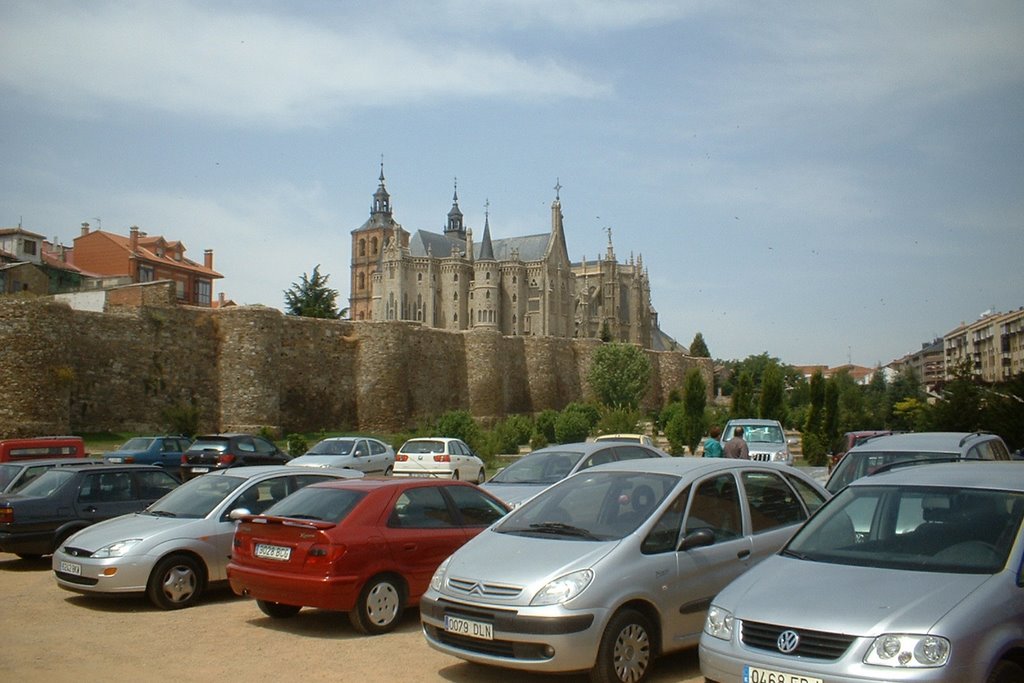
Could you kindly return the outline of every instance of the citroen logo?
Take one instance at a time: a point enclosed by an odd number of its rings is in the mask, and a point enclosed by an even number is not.
[[[483,596],[484,592],[483,587],[479,583],[475,583],[469,591],[469,594],[472,595]]]
[[[777,647],[779,651],[785,654],[789,654],[796,650],[799,644],[799,636],[794,630],[784,630],[779,636],[777,640]]]

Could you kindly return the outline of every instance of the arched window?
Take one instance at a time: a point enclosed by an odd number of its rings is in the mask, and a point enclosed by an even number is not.
[[[376,236],[371,239],[371,254],[375,256],[378,252],[378,240]]]
[[[454,301],[458,301],[458,292],[454,292],[453,295],[453,299]]]
[[[358,255],[362,257],[366,256],[366,239],[360,239],[358,245]]]
[[[518,295],[514,294],[512,296],[512,302],[515,303],[517,302],[517,296]]]
[[[457,272],[456,274],[455,272],[453,281],[456,282],[460,281],[459,280],[459,277]]]
[[[361,290],[365,288],[365,273],[359,272],[357,278],[358,283],[357,288]]]
[[[486,272],[485,275],[485,280],[490,280],[490,272]]]

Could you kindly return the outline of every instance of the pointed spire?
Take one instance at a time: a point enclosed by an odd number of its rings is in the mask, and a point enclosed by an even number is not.
[[[379,185],[377,190],[373,196],[373,204],[371,208],[371,214],[383,214],[387,216],[391,215],[390,197],[385,187],[385,179],[383,167],[383,153],[381,156],[379,180]]]
[[[483,238],[481,243],[480,260],[495,260],[491,238],[489,224],[489,199],[485,203],[485,222]]]
[[[446,226],[444,231],[447,236],[461,239],[465,239],[465,229],[463,215],[458,205],[457,184],[457,176],[454,180],[453,205],[448,214]]]

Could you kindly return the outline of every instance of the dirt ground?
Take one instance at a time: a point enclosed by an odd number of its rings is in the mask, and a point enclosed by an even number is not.
[[[99,598],[76,595],[56,587],[48,559],[30,562],[0,552],[0,608],[4,617],[0,648],[0,678],[9,681],[79,682],[83,680],[138,681],[205,681],[257,683],[263,681],[384,681],[400,683],[447,681],[454,683],[585,683],[586,676],[537,675],[471,664],[432,650],[422,638],[416,609],[409,610],[397,631],[376,638],[357,635],[342,614],[307,609],[291,620],[273,620],[264,616],[252,600],[235,597],[227,587],[216,588],[195,608],[166,612],[154,608],[143,597]],[[696,649],[657,660],[651,683],[696,683],[700,680]]]

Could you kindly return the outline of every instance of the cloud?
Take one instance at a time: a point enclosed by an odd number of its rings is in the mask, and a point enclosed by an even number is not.
[[[481,98],[527,101],[551,98],[592,98],[609,93],[609,86],[554,58],[522,59],[500,46],[474,46],[467,41],[434,41],[426,34],[410,37],[391,34],[377,21],[317,23],[310,18],[184,3],[43,4],[8,5],[3,11],[4,37],[0,44],[0,85],[80,115],[107,115],[122,109],[133,115],[147,111],[279,127],[321,124],[349,111],[369,106],[403,107],[415,102]]]

